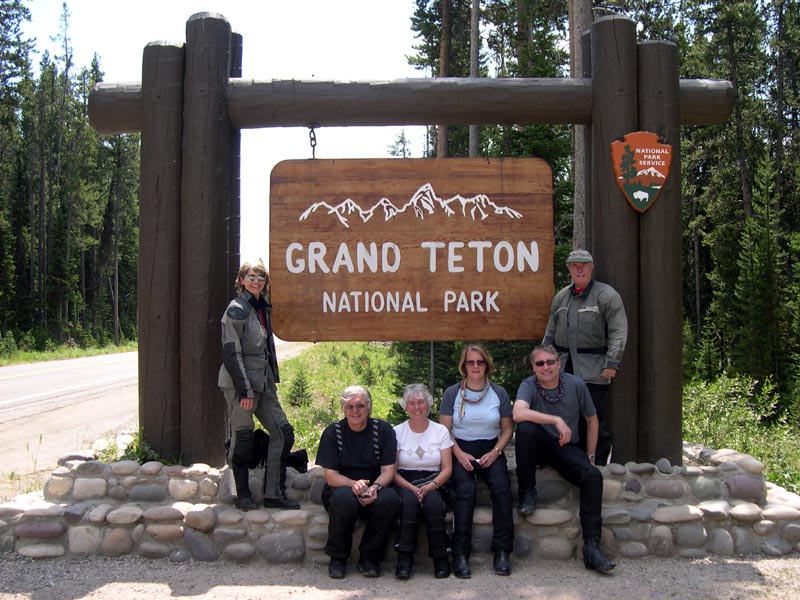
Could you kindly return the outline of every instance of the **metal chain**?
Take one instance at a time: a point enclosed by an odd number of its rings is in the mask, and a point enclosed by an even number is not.
[[[316,159],[315,153],[317,142],[315,131],[315,125],[309,125],[309,139],[312,152],[312,160]]]

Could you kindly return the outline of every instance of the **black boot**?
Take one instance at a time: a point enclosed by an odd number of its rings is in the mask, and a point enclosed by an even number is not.
[[[449,578],[450,574],[450,566],[449,559],[446,555],[442,557],[433,557],[434,569],[434,577],[437,579]]]
[[[288,498],[285,494],[283,494],[276,498],[264,498],[264,504],[265,508],[276,508],[284,510],[295,510],[300,508],[300,504],[296,501]]]
[[[595,538],[584,540],[583,554],[585,567],[590,570],[594,570],[600,573],[607,574],[611,572],[616,566],[614,562],[605,557],[599,546],[599,540]]]
[[[409,552],[398,552],[396,571],[396,578],[402,580],[408,580],[411,576],[413,565],[413,554]]]
[[[536,511],[538,498],[536,490],[520,491],[518,509],[518,514],[523,515],[527,515],[532,514]]]
[[[453,562],[453,572],[457,578],[468,579],[471,577],[471,570],[468,557],[465,555],[454,555]]]
[[[234,505],[241,510],[248,511],[255,510],[259,507],[252,498],[249,486],[249,471],[247,467],[237,466],[233,466],[232,471],[236,487],[237,497]]]
[[[506,576],[510,575],[511,571],[509,552],[504,550],[499,550],[494,553],[493,564],[496,575]]]
[[[235,502],[235,506],[241,510],[248,511],[255,510],[259,508],[257,503],[253,500],[251,496],[247,496],[245,497],[237,497]]]

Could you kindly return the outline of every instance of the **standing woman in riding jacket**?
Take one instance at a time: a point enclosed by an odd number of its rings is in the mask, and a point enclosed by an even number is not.
[[[235,284],[238,296],[230,302],[221,320],[222,326],[223,364],[220,369],[218,382],[227,403],[231,443],[228,455],[237,491],[237,507],[245,511],[258,508],[250,493],[248,466],[254,449],[254,414],[268,433],[270,440],[264,483],[264,506],[268,508],[297,509],[299,504],[285,496],[286,460],[294,443],[294,432],[278,400],[276,385],[279,380],[277,359],[271,325],[271,306],[268,301],[269,277],[263,263],[253,264],[246,262],[240,267]]]

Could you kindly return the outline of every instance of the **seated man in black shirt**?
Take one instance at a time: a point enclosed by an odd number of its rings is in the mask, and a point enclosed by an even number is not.
[[[321,436],[316,463],[324,468],[326,483],[322,498],[329,515],[328,540],[324,552],[330,556],[329,577],[339,579],[344,577],[347,559],[351,550],[353,534],[358,516],[366,519],[366,525],[359,548],[358,570],[366,577],[379,577],[379,566],[383,558],[388,537],[395,529],[397,516],[401,508],[400,498],[390,486],[394,479],[397,447],[394,430],[388,422],[371,418],[372,401],[368,390],[360,386],[350,386],[344,391],[340,400],[346,418],[328,426]]]
[[[560,372],[559,355],[552,345],[535,346],[531,356],[534,375],[521,382],[513,408],[513,419],[518,424],[516,435],[516,454],[519,491],[519,513],[525,515],[534,512],[536,507],[536,466],[550,465],[566,480],[580,489],[580,520],[584,539],[583,554],[585,567],[603,573],[610,573],[615,567],[615,563],[604,556],[599,546],[602,526],[602,512],[603,475],[595,466],[595,452],[598,436],[598,420],[592,399],[584,382],[574,375]],[[586,453],[579,446],[578,423],[582,416],[587,422]]]

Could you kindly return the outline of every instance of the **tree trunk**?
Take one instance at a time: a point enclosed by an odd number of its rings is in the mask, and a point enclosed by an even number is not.
[[[440,42],[439,67],[439,77],[443,78],[448,76],[451,39],[451,4],[452,0],[442,0],[442,25]],[[441,124],[437,126],[436,147],[436,156],[440,158],[448,157],[448,137],[447,124]]]
[[[744,145],[744,121],[742,113],[738,72],[738,61],[736,52],[733,46],[733,34],[730,23],[727,27],[727,34],[729,42],[729,53],[731,69],[731,79],[736,100],[734,107],[734,117],[738,165],[739,163],[740,184],[744,217],[748,218],[752,216],[752,199],[749,181],[749,173],[746,153]]]
[[[576,125],[573,129],[573,178],[574,186],[573,209],[573,248],[587,248],[586,229],[586,217],[588,197],[587,182],[587,140],[590,129],[584,125]],[[592,18],[591,0],[569,0],[570,63],[571,77],[578,78],[586,76],[586,69],[590,66],[585,64],[581,41],[582,34],[591,26]]]
[[[480,0],[472,0],[471,11],[470,61],[470,77],[475,78],[479,77],[480,33]],[[469,125],[469,157],[477,157],[479,146],[479,129],[478,125]]]

